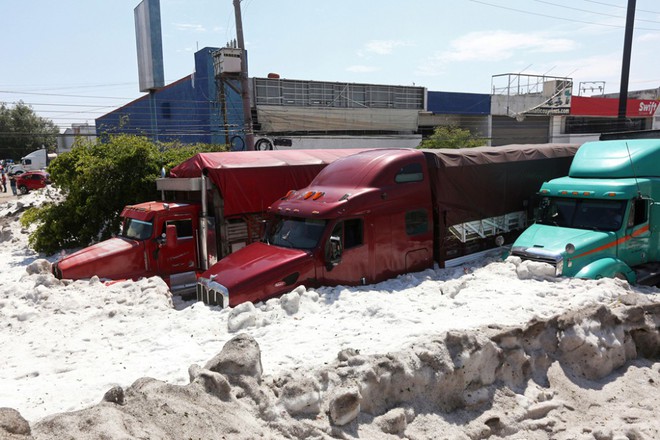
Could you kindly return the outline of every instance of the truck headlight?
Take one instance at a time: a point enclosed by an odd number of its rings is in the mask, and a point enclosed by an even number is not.
[[[197,283],[196,292],[198,301],[202,301],[208,305],[218,305],[224,308],[229,307],[229,291],[225,286],[210,279],[200,277]]]

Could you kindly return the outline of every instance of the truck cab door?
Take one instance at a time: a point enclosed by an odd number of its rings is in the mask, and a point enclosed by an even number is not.
[[[186,272],[195,270],[197,266],[196,247],[195,237],[192,218],[176,218],[174,219],[165,219],[162,224],[161,238],[158,239],[158,245],[156,262],[158,275],[162,277],[167,278],[171,274]]]
[[[371,283],[373,278],[370,270],[368,246],[365,241],[364,219],[360,218],[341,220],[334,225],[330,236],[325,242],[324,257],[325,264],[322,270],[324,281],[320,284],[331,285],[345,284],[350,285]]]
[[[649,227],[649,201],[645,199],[640,198],[631,200],[625,232],[625,238],[619,247],[619,257],[631,267],[640,264],[645,263],[649,261],[649,255],[651,239],[651,231]]]

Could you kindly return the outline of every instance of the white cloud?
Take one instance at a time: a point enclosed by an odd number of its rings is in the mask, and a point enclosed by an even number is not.
[[[387,55],[392,53],[394,49],[407,45],[403,41],[393,40],[371,40],[366,43],[364,49],[365,52],[374,53],[380,55]]]
[[[656,33],[646,33],[641,35],[635,39],[639,42],[656,42],[660,40],[660,34]]]
[[[206,28],[202,25],[198,24],[176,23],[174,23],[174,27],[178,30],[187,32],[191,31],[192,32],[197,32],[199,33],[206,32]]]
[[[346,68],[346,72],[347,71],[355,73],[369,73],[374,72],[380,70],[378,67],[373,66],[357,65],[352,65],[354,66],[349,66]]]
[[[506,60],[520,54],[558,53],[571,51],[577,48],[577,43],[571,39],[553,37],[545,33],[517,33],[505,31],[484,31],[480,32],[472,32],[454,40],[450,44],[450,49],[436,54],[426,60],[417,70],[420,75],[436,75],[444,70],[444,66],[449,63],[473,61],[485,62]]]
[[[576,47],[576,43],[572,40],[561,38],[552,38],[547,35],[541,34],[514,33],[505,31],[497,31],[493,32],[474,32],[454,40],[451,44],[451,50],[443,53],[439,56],[449,61],[492,60],[498,60],[510,58],[518,51],[539,52],[545,53],[570,51]]]

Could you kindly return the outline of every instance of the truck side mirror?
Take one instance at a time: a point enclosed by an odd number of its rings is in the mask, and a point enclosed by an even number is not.
[[[165,241],[165,243],[167,247],[175,247],[178,239],[177,234],[176,225],[170,224],[166,226]]]
[[[326,266],[329,271],[333,267],[338,265],[341,261],[342,253],[343,252],[341,240],[340,236],[331,236],[327,244],[326,249]]]

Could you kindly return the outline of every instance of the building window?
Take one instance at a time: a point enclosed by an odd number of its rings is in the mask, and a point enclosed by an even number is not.
[[[423,87],[407,86],[387,86],[367,84],[335,83],[312,81],[255,78],[254,82],[255,90],[255,100],[257,105],[311,106],[316,107],[349,108],[386,108],[415,109],[420,110],[424,108],[425,93]]]

